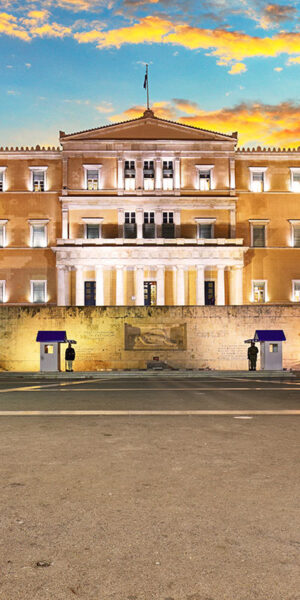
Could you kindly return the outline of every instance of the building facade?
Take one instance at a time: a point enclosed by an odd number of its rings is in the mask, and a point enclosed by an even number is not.
[[[126,122],[72,134],[60,133],[60,148],[0,148],[0,302],[10,305],[44,304],[62,306],[206,305],[289,304],[300,301],[300,150],[237,149],[237,134],[226,135],[157,118],[150,109],[142,117]]]

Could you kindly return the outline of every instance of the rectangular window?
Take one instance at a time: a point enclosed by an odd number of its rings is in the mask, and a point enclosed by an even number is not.
[[[199,189],[202,191],[207,191],[211,189],[211,172],[210,170],[202,171],[200,169],[199,174]]]
[[[170,239],[175,238],[175,230],[174,217],[174,213],[172,212],[163,212],[162,234],[162,237],[165,238]]]
[[[253,302],[258,303],[262,303],[266,302],[266,282],[264,281],[253,281],[252,283],[253,297]]]
[[[143,233],[143,237],[147,239],[154,239],[155,237],[155,216],[154,212],[144,212],[144,218]]]
[[[2,170],[0,170],[0,191],[1,193],[4,189],[4,171]]]
[[[3,281],[0,281],[0,303],[4,303],[6,301],[5,296],[5,280],[1,280]]]
[[[0,247],[4,247],[5,245],[5,225],[0,225]]]
[[[300,280],[294,280],[293,283],[293,301],[296,302],[300,302]]]
[[[264,190],[264,175],[265,175],[264,171],[251,171],[251,189],[252,191],[257,193],[265,191]]]
[[[97,169],[87,169],[87,175],[86,173],[87,181],[87,189],[90,190],[98,190],[99,188],[99,170]]]
[[[300,193],[300,171],[299,167],[293,168],[294,167],[290,168],[291,174],[291,191],[293,192]]]
[[[163,161],[163,190],[167,191],[169,190],[173,190],[174,173],[173,166],[173,161]]]
[[[31,282],[32,290],[32,302],[35,303],[45,303],[46,301],[46,281],[33,281]]]
[[[47,245],[46,238],[46,226],[44,225],[31,225],[32,231],[32,247],[44,247]]]
[[[278,344],[274,343],[272,343],[269,345],[269,349],[270,353],[278,353]]]
[[[34,170],[32,171],[33,185],[33,191],[36,192],[43,192],[45,189],[45,171],[43,170]]]
[[[300,247],[300,224],[294,224],[293,227],[293,247]]]
[[[127,191],[131,191],[135,190],[135,161],[125,161],[124,175],[125,183],[125,190]]]
[[[100,229],[99,224],[87,224],[86,227],[86,238],[89,239],[98,239],[100,236]]]
[[[266,226],[264,225],[252,225],[252,246],[255,247],[265,247],[266,239]]]
[[[199,223],[198,226],[198,237],[201,238],[208,239],[212,239],[213,237],[213,225],[211,224]]]
[[[127,238],[134,239],[137,237],[136,216],[135,212],[125,212],[124,234],[124,238]]]
[[[144,161],[143,175],[144,177],[144,189],[147,191],[153,191],[154,189],[154,162],[155,161],[152,160],[148,161]]]

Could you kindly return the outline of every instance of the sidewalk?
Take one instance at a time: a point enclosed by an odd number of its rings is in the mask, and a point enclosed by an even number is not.
[[[143,370],[117,370],[89,372],[75,372],[71,373],[67,372],[10,372],[0,371],[0,379],[28,378],[39,379],[107,379],[126,378],[130,379],[135,378],[221,378],[228,378],[271,379],[294,378],[299,374],[292,371],[235,371],[193,370],[187,370],[181,369],[177,370],[161,369],[147,369]]]

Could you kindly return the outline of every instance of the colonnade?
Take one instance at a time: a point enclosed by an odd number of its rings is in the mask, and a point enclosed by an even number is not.
[[[75,306],[84,306],[85,302],[84,291],[84,270],[90,270],[91,267],[85,267],[79,264],[72,267],[61,265],[57,267],[57,302],[58,306],[70,305],[70,270],[75,269]],[[157,275],[150,280],[156,281],[157,289],[156,305],[161,306],[165,305],[165,273],[166,269],[172,270],[174,275],[174,287],[175,305],[184,306],[186,295],[186,284],[185,271],[193,268],[192,265],[187,266],[183,265],[171,266],[158,265],[155,269]],[[225,305],[225,271],[226,265],[208,266],[196,264],[196,305],[205,305],[205,268],[217,270],[216,289],[216,305]],[[243,269],[242,265],[230,266],[229,303],[233,305],[243,305]],[[122,264],[109,267],[116,270],[116,282],[115,305],[120,306],[125,305],[125,279],[126,271],[129,267]],[[138,264],[134,267],[135,275],[135,304],[139,306],[144,305],[144,272],[149,266]],[[96,306],[104,306],[104,266],[98,264],[93,267],[95,274]]]

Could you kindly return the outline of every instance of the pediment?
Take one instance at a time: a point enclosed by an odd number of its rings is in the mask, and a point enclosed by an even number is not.
[[[111,139],[130,140],[184,140],[195,141],[199,140],[214,141],[235,141],[237,138],[236,134],[231,135],[207,130],[200,128],[166,120],[155,117],[150,110],[151,116],[146,115],[147,111],[144,116],[133,120],[75,133],[71,134],[67,134],[60,132],[60,138],[62,142],[67,141],[86,141]]]

